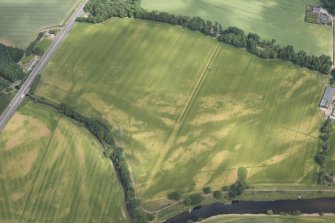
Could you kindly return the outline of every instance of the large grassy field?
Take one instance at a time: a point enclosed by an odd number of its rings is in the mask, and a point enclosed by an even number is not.
[[[326,216],[322,217],[318,216],[301,216],[297,217],[287,216],[257,216],[259,217],[251,216],[220,216],[207,220],[205,220],[204,223],[270,223],[268,222],[275,223],[330,223],[335,221],[335,217],[333,216]]]
[[[237,169],[242,166],[248,169],[248,181],[255,185],[267,184],[272,185],[307,185],[315,183],[316,167],[313,158],[315,154],[319,127],[321,120],[317,107],[327,79],[320,74],[303,69],[286,62],[262,60],[241,49],[237,49],[217,42],[212,38],[174,26],[128,19],[116,19],[98,25],[78,24],[45,70],[36,94],[59,103],[64,102],[73,106],[79,111],[88,115],[106,120],[118,136],[118,141],[125,149],[127,157],[136,185],[136,190],[141,198],[148,200],[164,197],[169,190],[180,190],[186,192],[199,190],[207,185],[217,188],[234,182],[237,178]]]
[[[61,223],[104,222],[128,222],[123,202],[122,191],[110,162],[103,157],[100,147],[93,137],[75,124],[43,106],[32,103],[28,103],[16,113],[0,136],[0,222],[57,222]]]
[[[142,7],[149,10],[159,10],[181,15],[200,16],[206,19],[220,22],[224,27],[233,26],[239,27],[248,32],[258,33],[263,38],[269,40],[276,39],[278,43],[284,45],[292,44],[297,49],[318,55],[324,54],[331,55],[332,51],[332,36],[331,27],[321,26],[313,24],[304,23],[305,9],[307,4],[318,5],[320,0],[247,0],[168,0],[142,0]]]
[[[80,1],[80,0],[5,0],[0,0],[0,42],[22,48],[27,47],[39,30],[46,27],[62,24],[69,14]]]

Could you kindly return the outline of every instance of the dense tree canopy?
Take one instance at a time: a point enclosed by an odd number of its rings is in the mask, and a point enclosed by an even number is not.
[[[320,184],[324,184],[332,181],[332,180],[326,169],[326,164],[328,159],[330,143],[329,144],[330,136],[330,135],[333,130],[332,124],[330,120],[326,120],[323,124],[320,129],[319,141],[319,145],[318,152],[315,157],[315,162],[319,165],[319,169],[317,181]]]
[[[321,0],[321,2],[324,8],[326,8],[328,11],[329,12],[334,15],[335,15],[335,1],[333,0]]]
[[[16,63],[20,61],[24,53],[24,51],[23,50],[11,47],[8,47],[2,44],[0,44],[0,76],[5,79],[9,81],[14,82],[18,80],[23,79],[25,75],[24,74],[21,68],[21,67]]]

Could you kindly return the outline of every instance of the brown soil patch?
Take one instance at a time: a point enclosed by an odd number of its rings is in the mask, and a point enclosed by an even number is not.
[[[217,114],[203,114],[199,115],[194,119],[193,124],[196,125],[202,125],[211,122],[218,122],[228,120],[234,117],[240,117],[244,115],[251,114],[255,113],[256,112],[246,108],[250,107],[242,103],[236,103],[234,104],[230,103],[226,103],[225,106],[220,109],[222,111],[215,113]],[[217,102],[222,101],[216,98],[212,98],[211,100],[206,100],[206,103],[202,103],[201,107],[205,109],[206,108],[210,108],[213,104],[217,104],[212,100],[217,100]]]
[[[50,133],[50,131],[45,124],[41,121],[32,117],[27,116],[17,113],[16,113],[13,118],[11,122],[8,125],[5,130],[6,134],[10,136],[7,141],[5,145],[5,149],[8,150],[15,148],[28,140],[39,139],[48,136]],[[25,128],[25,123],[28,123],[29,127],[29,131]]]
[[[81,169],[85,168],[86,164],[85,166],[85,159],[84,148],[81,144],[80,142],[80,145],[76,146],[76,151],[77,157],[79,161]]]
[[[14,178],[18,178],[26,176],[32,169],[33,166],[37,160],[39,155],[41,151],[38,149],[34,149],[18,156],[17,159],[12,159],[8,161],[8,162],[4,164],[4,168],[6,171],[11,173],[10,176]]]
[[[12,46],[12,45],[9,41],[2,39],[0,39],[0,44],[2,44],[8,46]]]
[[[265,161],[259,164],[262,166],[274,165],[281,162],[282,161],[287,158],[291,156],[297,152],[301,149],[300,145],[296,144],[298,145],[296,145],[284,153],[277,155],[276,155]]]
[[[286,94],[286,98],[288,98],[292,97],[292,96],[296,90],[297,90],[302,87],[303,87],[304,84],[306,80],[306,78],[300,78],[298,81],[293,84],[291,83],[293,82],[289,82],[291,85],[288,92]]]
[[[25,194],[26,193],[20,192],[15,192],[17,193],[12,193],[10,198],[11,200],[11,201],[15,202],[23,198]]]

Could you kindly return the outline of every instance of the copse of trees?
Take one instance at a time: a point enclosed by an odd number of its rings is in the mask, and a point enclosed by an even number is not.
[[[230,190],[229,194],[230,198],[234,198],[243,194],[244,191],[249,188],[249,186],[247,182],[243,180],[237,180],[235,183],[230,186]]]
[[[319,169],[318,173],[317,182],[320,184],[324,184],[330,182],[331,182],[331,178],[327,172],[326,168],[327,158],[328,160],[330,134],[331,134],[332,130],[332,124],[330,120],[329,119],[324,122],[319,131],[320,131],[319,139],[318,152],[314,158],[316,163],[319,165]]]
[[[25,75],[21,67],[17,64],[21,59],[24,53],[24,51],[23,50],[11,47],[8,47],[2,44],[0,44],[0,76],[6,80],[13,82],[23,79]]]
[[[188,197],[184,200],[184,204],[188,206],[192,206],[199,205],[202,203],[203,199],[204,199],[200,193],[195,193],[197,194],[193,194]]]
[[[0,93],[0,114],[4,111],[9,103],[10,103],[11,97],[9,94],[4,93]]]
[[[172,192],[167,195],[167,196],[169,200],[174,200],[178,201],[181,200],[181,194],[178,192]]]
[[[9,87],[11,83],[7,80],[3,78],[0,76],[0,92]]]
[[[333,0],[321,0],[322,6],[326,9],[332,14],[335,15],[335,1]]]
[[[77,21],[85,21],[91,23],[99,23],[111,18],[112,17],[133,17],[134,14],[136,10],[139,5],[139,1],[137,0],[92,0],[88,2],[84,8],[84,11],[90,13],[90,15],[87,19],[78,18]]]
[[[268,41],[260,39],[260,36],[254,33],[245,34],[244,31],[236,27],[228,27],[227,29],[223,29],[219,23],[205,20],[198,16],[193,17],[187,16],[177,16],[166,12],[150,11],[145,10],[139,7],[139,0],[91,0],[85,7],[85,12],[91,13],[88,18],[78,18],[77,21],[81,22],[98,23],[114,17],[133,17],[137,19],[148,20],[182,26],[193,31],[198,31],[206,35],[213,36],[219,41],[240,48],[245,48],[251,53],[265,59],[279,59],[292,62],[292,63],[317,71],[324,74],[328,74],[332,65],[331,57],[324,55],[319,56],[309,55],[303,51],[295,52],[294,47],[290,45],[282,47],[279,45],[275,45],[275,40]]]
[[[36,55],[40,55],[39,56],[43,54],[44,53],[40,48],[36,47],[37,43],[40,41],[44,34],[43,32],[40,32],[37,36],[35,40],[31,42],[27,48],[26,47],[25,54],[28,56],[32,54]]]

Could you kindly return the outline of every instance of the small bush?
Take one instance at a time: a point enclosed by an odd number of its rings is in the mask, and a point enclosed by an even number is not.
[[[271,210],[267,210],[266,213],[268,215],[273,215],[273,211]]]
[[[300,210],[296,210],[292,212],[292,215],[296,215],[294,216],[301,215],[302,214]]]
[[[147,220],[149,221],[153,221],[155,218],[156,217],[152,214],[147,214]]]
[[[197,193],[198,194],[193,194],[189,196],[189,197],[185,199],[184,204],[188,206],[200,205],[203,200],[203,198],[201,194]]]
[[[179,201],[181,198],[181,194],[178,192],[172,192],[167,195],[167,196],[169,200],[175,200]]]
[[[229,191],[229,186],[223,186],[222,189],[222,191]]]
[[[244,167],[239,167],[238,170],[238,178],[241,182],[242,181],[246,180],[248,174],[248,170]]]
[[[219,199],[223,198],[222,197],[222,192],[219,190],[215,191],[213,193],[214,198]]]
[[[210,194],[212,191],[210,187],[206,187],[204,188],[203,189],[203,193],[206,194]]]

